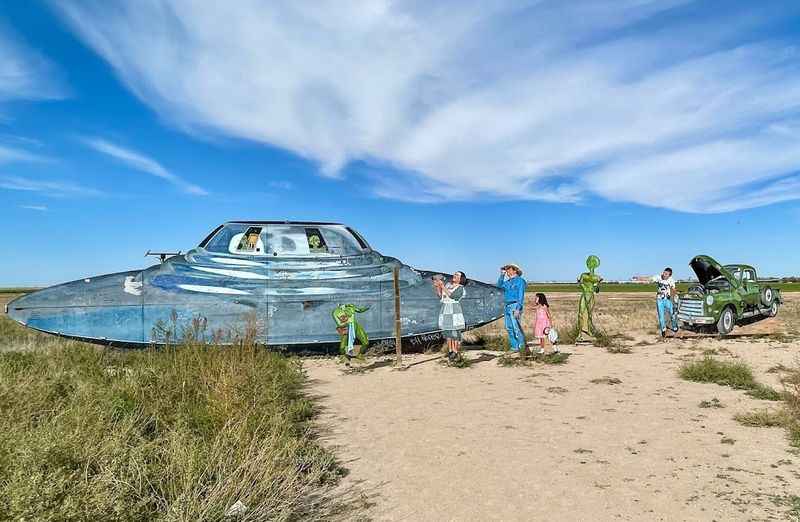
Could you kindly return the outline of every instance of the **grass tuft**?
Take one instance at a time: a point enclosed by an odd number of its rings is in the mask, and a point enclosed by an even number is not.
[[[686,363],[679,368],[679,374],[681,378],[694,382],[713,383],[720,385],[729,386],[735,389],[753,389],[756,385],[751,369],[745,363],[721,361],[707,356],[700,361],[694,361]]]
[[[756,383],[753,388],[752,388],[746,392],[747,395],[756,399],[772,401],[778,401],[783,400],[784,394],[766,385]]]
[[[734,420],[745,426],[756,427],[766,427],[785,426],[788,419],[786,410],[769,410],[763,409],[754,411],[747,413],[742,413],[734,415]]]

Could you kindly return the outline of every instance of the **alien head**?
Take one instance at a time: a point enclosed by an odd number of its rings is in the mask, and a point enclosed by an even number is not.
[[[592,275],[595,271],[600,265],[600,258],[595,255],[589,255],[586,260],[586,265]]]

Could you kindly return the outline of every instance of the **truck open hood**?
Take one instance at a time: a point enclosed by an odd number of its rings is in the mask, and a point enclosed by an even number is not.
[[[721,276],[725,277],[733,287],[739,287],[739,281],[726,269],[715,260],[709,256],[705,255],[700,255],[693,258],[689,264],[695,273],[700,283],[704,286],[710,281]]]

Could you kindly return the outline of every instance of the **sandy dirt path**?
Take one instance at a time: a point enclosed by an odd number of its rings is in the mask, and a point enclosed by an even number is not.
[[[577,348],[566,364],[525,367],[499,367],[493,352],[469,352],[478,361],[466,370],[441,366],[432,355],[405,356],[411,367],[402,372],[385,365],[357,374],[344,374],[340,365],[329,359],[305,361],[313,393],[319,397],[325,410],[320,421],[327,431],[326,440],[350,471],[344,486],[355,485],[373,495],[372,519],[386,520],[785,520],[787,496],[800,494],[800,456],[792,452],[781,428],[747,428],[732,420],[735,413],[773,406],[726,387],[685,382],[675,372],[683,360],[701,356],[703,349],[715,349],[721,357],[737,358],[751,364],[761,382],[777,386],[777,376],[765,371],[775,364],[797,362],[798,345],[742,337],[733,340],[695,339],[637,346],[632,354],[610,354],[596,347]],[[699,408],[699,402],[717,397],[725,408]],[[620,384],[594,384],[591,380],[607,377],[621,380]]]

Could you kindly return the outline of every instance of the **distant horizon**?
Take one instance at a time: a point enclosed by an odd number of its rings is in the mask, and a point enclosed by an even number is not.
[[[6,291],[12,289],[39,289],[63,283],[66,283],[70,281],[63,281],[58,283],[48,284],[31,284],[9,285],[0,284],[0,292]],[[573,285],[578,284],[576,280],[571,281],[561,280],[526,280],[527,285]],[[652,285],[654,282],[647,281],[619,280],[613,280],[609,279],[602,282],[606,284]],[[800,276],[763,276],[759,275],[759,280],[784,282],[790,282],[784,280],[793,279],[800,280]],[[690,283],[697,282],[697,278],[691,279],[675,279],[679,283]],[[492,281],[482,281],[485,282],[492,283]],[[98,276],[104,274],[97,274]]]

